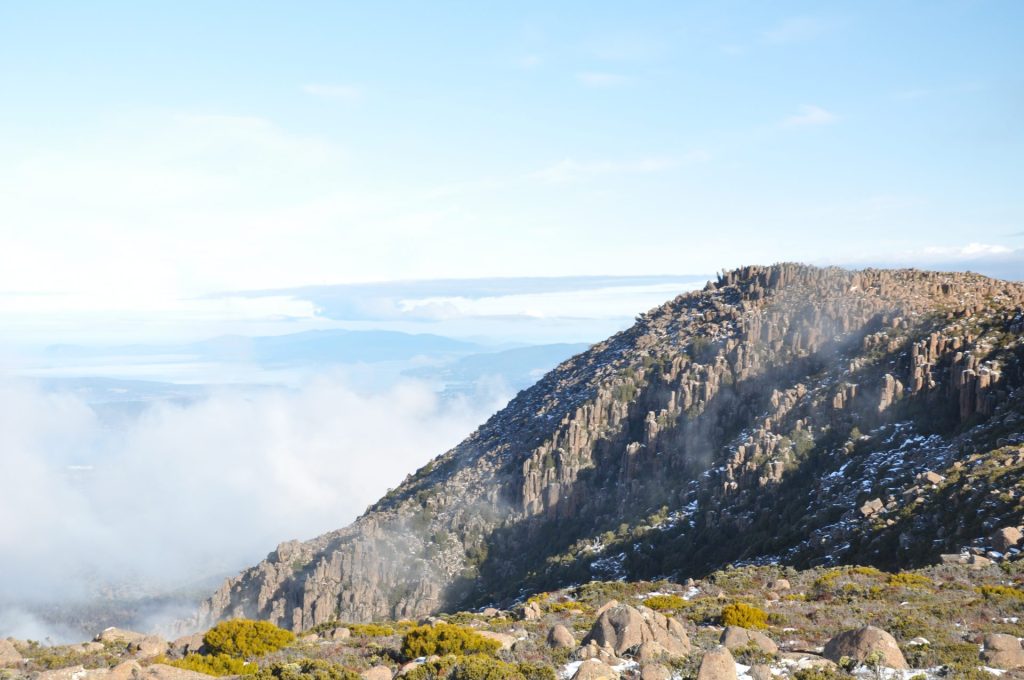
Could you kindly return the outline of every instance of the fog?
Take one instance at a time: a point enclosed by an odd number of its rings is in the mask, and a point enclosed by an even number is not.
[[[468,400],[441,400],[424,383],[404,382],[372,395],[356,391],[340,376],[318,378],[298,389],[246,388],[216,391],[189,403],[158,402],[114,428],[79,397],[69,393],[47,392],[31,382],[0,383],[0,597],[0,636],[23,634],[43,624],[25,613],[50,605],[107,598],[163,594],[241,569],[262,558],[284,539],[307,538],[345,525],[417,467],[459,442],[505,402],[501,386],[486,386]]]

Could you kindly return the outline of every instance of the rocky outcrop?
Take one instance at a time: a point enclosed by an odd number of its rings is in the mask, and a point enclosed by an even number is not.
[[[584,640],[584,644],[594,642],[600,646],[608,646],[619,656],[646,643],[656,643],[665,654],[676,656],[682,656],[690,653],[691,645],[683,626],[673,618],[665,616],[646,607],[637,608],[627,605],[621,604],[603,612],[596,621],[590,632]]]
[[[416,618],[441,610],[513,602],[519,593],[600,578],[696,575],[730,562],[768,558],[801,566],[824,563],[922,563],[989,536],[994,527],[1020,523],[1011,510],[959,486],[964,477],[948,468],[959,459],[994,447],[1024,443],[1012,419],[1024,403],[1021,332],[1024,327],[1024,287],[975,275],[876,270],[851,271],[784,264],[727,271],[700,292],[681,296],[639,317],[635,325],[557,367],[453,449],[414,473],[348,527],[305,542],[284,542],[264,561],[224,584],[200,609],[193,627],[237,616],[261,618],[298,631],[329,621]]]
[[[909,667],[895,639],[888,632],[873,626],[866,626],[858,629],[845,631],[835,636],[825,645],[823,653],[826,658],[837,663],[845,657],[862,663],[871,659],[884,667],[901,670],[908,669]]]

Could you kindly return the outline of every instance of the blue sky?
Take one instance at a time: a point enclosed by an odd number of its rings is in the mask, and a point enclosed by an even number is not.
[[[115,315],[144,310],[167,315],[191,306],[186,300],[219,292],[392,280],[506,276],[697,274],[753,262],[802,260],[820,263],[974,266],[993,258],[1013,272],[1024,244],[1021,159],[1024,155],[1024,4],[1017,2],[671,2],[617,3],[68,2],[35,1],[0,4],[0,231],[0,315]],[[263,298],[247,315],[308,315],[308,308],[285,298],[274,308]]]

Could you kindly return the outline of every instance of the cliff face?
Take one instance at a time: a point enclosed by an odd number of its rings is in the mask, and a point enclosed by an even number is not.
[[[304,543],[286,542],[260,564],[231,579],[201,607],[199,625],[234,616],[262,618],[299,631],[326,621],[415,617],[445,609],[513,599],[525,592],[598,578],[696,575],[730,562],[782,561],[801,565],[855,561],[889,566],[921,563],[978,541],[996,526],[1021,523],[1019,495],[1010,489],[997,499],[968,473],[979,465],[1010,455],[1022,441],[1024,287],[975,275],[880,270],[850,271],[784,264],[730,271],[698,293],[681,296],[638,318],[636,325],[560,365],[454,448],[415,473],[350,526]]]

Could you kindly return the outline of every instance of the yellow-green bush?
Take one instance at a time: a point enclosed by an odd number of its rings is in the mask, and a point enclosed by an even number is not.
[[[361,675],[338,664],[319,659],[303,659],[295,662],[276,662],[259,670],[253,680],[361,680]]]
[[[728,626],[737,626],[750,629],[762,629],[767,627],[767,614],[765,611],[753,606],[738,602],[727,605],[722,608],[721,617],[722,624]]]
[[[428,625],[420,626],[408,630],[403,638],[401,652],[408,658],[415,658],[423,656],[452,654],[461,655],[483,653],[492,654],[500,648],[500,642],[483,636],[470,628],[444,623],[439,623],[432,626]]]
[[[1000,585],[981,585],[974,590],[987,599],[996,600],[1024,600],[1024,591],[1010,586]]]
[[[225,654],[241,658],[257,657],[270,652],[276,651],[294,642],[295,638],[294,634],[267,622],[244,619],[233,619],[219,624],[208,630],[203,639],[206,647],[212,654]]]
[[[404,680],[556,680],[555,671],[550,667],[542,664],[528,663],[509,663],[481,653],[468,656],[459,656],[449,655],[418,666],[405,674]]]
[[[644,605],[656,611],[662,612],[665,611],[677,611],[686,606],[687,602],[685,599],[677,595],[656,595],[648,597],[643,601]]]
[[[346,626],[350,631],[353,636],[370,637],[383,637],[392,635],[396,632],[392,627],[385,625],[369,623],[367,624],[351,624]]]
[[[181,659],[169,660],[160,657],[155,661],[179,668],[213,676],[244,675],[254,674],[258,669],[257,664],[248,662],[236,657],[221,653],[208,655],[190,654]]]
[[[927,588],[933,585],[932,580],[924,575],[910,572],[899,572],[901,573],[891,574],[888,579],[888,585],[896,587],[917,588]]]

